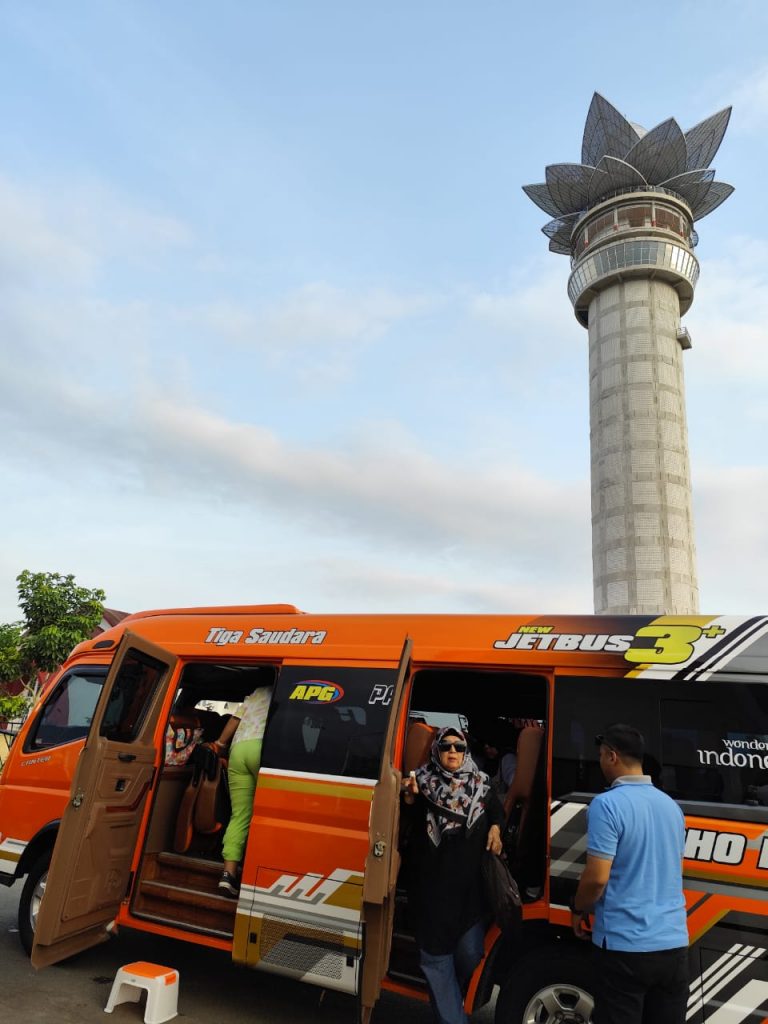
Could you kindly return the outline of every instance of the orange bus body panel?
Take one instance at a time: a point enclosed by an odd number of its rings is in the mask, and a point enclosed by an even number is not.
[[[558,710],[562,681],[586,680],[635,686],[669,680],[702,693],[719,675],[737,688],[744,681],[763,687],[768,680],[765,652],[768,619],[718,616],[412,615],[305,614],[289,604],[158,610],[130,615],[107,632],[76,647],[57,679],[72,668],[109,664],[126,630],[168,652],[184,665],[266,665],[279,673],[287,666],[305,665],[322,680],[324,667],[391,669],[405,636],[412,638],[414,673],[480,673],[537,678],[547,707],[543,719],[547,802],[545,844],[546,875],[542,887],[523,908],[524,924],[567,936],[571,924],[562,882],[577,874],[584,859],[574,844],[583,842],[589,793],[575,786],[550,806],[555,778]],[[375,780],[263,766],[259,776],[232,938],[191,930],[135,912],[129,898],[120,904],[116,920],[122,925],[230,952],[236,960],[271,971],[269,953],[290,923],[348,955],[350,971],[327,984],[348,992],[359,989],[364,952],[366,867],[371,857],[371,812],[381,794]],[[768,949],[768,823],[763,806],[745,799],[733,817],[714,803],[696,812],[695,801],[679,798],[686,812],[687,841],[684,874],[690,943],[697,946],[703,979],[726,957],[735,956],[741,984],[763,963],[751,949]],[[28,751],[23,748],[41,710],[35,709],[15,741],[0,778],[0,879],[27,872],[42,833],[52,834],[66,807],[83,740]],[[768,770],[768,723],[754,721],[755,740],[722,735],[753,746],[733,747],[758,763],[766,739],[765,766]],[[393,763],[399,767],[405,746],[409,697],[394,724]],[[138,878],[151,825],[148,800],[131,866]],[[163,740],[174,694],[169,689],[154,734],[160,775]],[[424,998],[417,986],[392,976],[382,983],[389,990]],[[470,985],[467,1008],[473,1009],[487,986],[480,967]],[[703,1021],[719,999],[724,1007],[738,996],[728,991],[700,1009]],[[718,764],[723,749],[700,751],[702,765]],[[748,1019],[750,1024],[768,1021],[761,1003]],[[317,984],[326,983],[312,965],[305,977]],[[491,961],[495,935],[489,932],[486,954]],[[42,698],[46,701],[58,683],[55,679]]]

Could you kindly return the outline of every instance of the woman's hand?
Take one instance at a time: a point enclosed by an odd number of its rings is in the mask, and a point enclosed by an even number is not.
[[[402,779],[401,790],[404,799],[407,804],[413,804],[419,791],[415,773],[413,770],[406,779]]]
[[[489,830],[486,849],[490,851],[495,855],[501,854],[502,850],[502,846],[501,835],[499,826],[494,824]]]

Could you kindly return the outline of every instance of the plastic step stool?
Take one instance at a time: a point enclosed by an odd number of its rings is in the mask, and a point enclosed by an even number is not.
[[[147,991],[147,998],[144,1018],[145,1024],[161,1024],[174,1018],[177,1014],[179,973],[175,969],[148,962],[139,961],[124,966],[118,969],[104,1012],[111,1013],[116,1005],[126,1002],[139,1002],[143,991]]]

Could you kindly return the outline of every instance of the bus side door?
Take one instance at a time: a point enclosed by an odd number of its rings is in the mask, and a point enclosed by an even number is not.
[[[233,946],[233,958],[258,968],[375,1001],[387,961],[398,856],[399,774],[394,767],[393,754],[398,713],[408,666],[410,643],[390,660],[365,661],[285,660],[278,677],[266,731],[243,872]]]
[[[396,884],[400,866],[400,855],[398,849],[401,774],[395,763],[395,747],[405,684],[410,672],[412,641],[408,637],[404,645],[390,707],[380,772],[372,799],[369,830],[369,851],[366,859],[363,889],[363,916],[364,936],[362,981],[360,989],[360,1021],[367,1024],[380,993],[381,983],[388,969],[394,919]]]
[[[158,755],[153,739],[168,682],[178,661],[174,655],[128,631],[120,643],[95,710],[89,735],[78,761],[69,800],[61,822],[38,918],[31,964],[42,968],[108,939],[107,925],[114,919],[129,886],[130,870],[142,817],[155,775]]]

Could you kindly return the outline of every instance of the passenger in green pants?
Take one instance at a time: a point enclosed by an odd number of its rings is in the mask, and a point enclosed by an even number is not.
[[[224,869],[218,884],[218,889],[228,896],[237,897],[239,892],[238,871],[245,847],[252,814],[253,800],[260,763],[262,744],[273,687],[265,686],[256,689],[237,709],[227,722],[218,740],[213,745],[221,752],[231,739],[228,766],[228,779],[232,812],[223,840]]]

